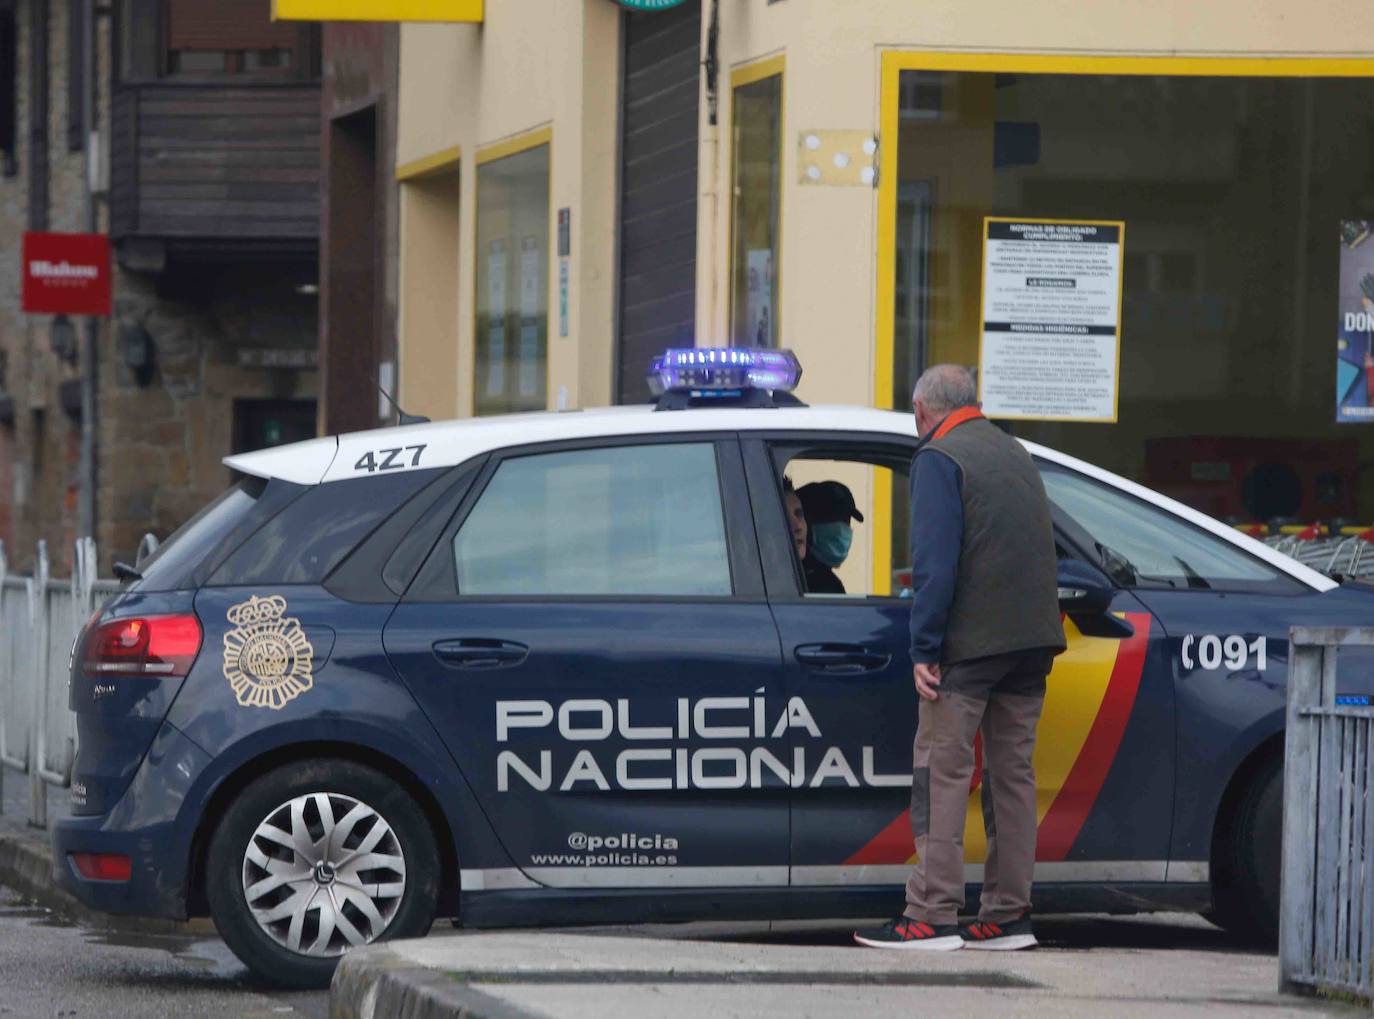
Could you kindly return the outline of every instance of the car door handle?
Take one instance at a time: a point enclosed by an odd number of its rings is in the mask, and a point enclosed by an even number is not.
[[[524,661],[529,653],[528,646],[514,642],[496,639],[476,638],[465,638],[435,642],[432,648],[434,655],[445,665],[452,668],[475,669],[484,669],[514,666]]]
[[[833,674],[857,674],[882,670],[891,662],[891,655],[853,644],[809,644],[796,647],[794,653],[797,661],[808,668]]]

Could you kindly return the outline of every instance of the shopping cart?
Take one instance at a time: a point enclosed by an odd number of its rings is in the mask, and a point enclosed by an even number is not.
[[[1284,527],[1279,534],[1266,536],[1262,540],[1276,550],[1310,567],[1326,573],[1356,578],[1374,580],[1374,527],[1351,526],[1339,528],[1334,534],[1325,525],[1313,524],[1309,525]]]

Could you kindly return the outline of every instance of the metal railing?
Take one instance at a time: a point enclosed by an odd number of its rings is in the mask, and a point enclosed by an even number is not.
[[[1290,639],[1284,790],[1280,954],[1280,987],[1285,990],[1312,990],[1370,998],[1374,993],[1374,708],[1365,695],[1342,695],[1337,686],[1337,666],[1341,648],[1374,648],[1374,628],[1293,628]]]
[[[1339,573],[1349,577],[1374,580],[1374,540],[1366,536],[1371,532],[1366,531],[1353,535],[1320,535],[1308,536],[1308,532],[1291,535],[1282,535],[1263,539],[1265,544],[1312,568],[1329,573]]]
[[[96,579],[96,547],[90,538],[76,542],[72,576],[64,581],[50,578],[46,542],[39,541],[32,577],[10,576],[4,548],[0,541],[0,790],[7,767],[30,777],[30,824],[47,827],[47,786],[69,787],[76,750],[75,717],[68,707],[68,681],[71,649],[76,636],[93,611],[97,601],[118,590],[117,582]]]

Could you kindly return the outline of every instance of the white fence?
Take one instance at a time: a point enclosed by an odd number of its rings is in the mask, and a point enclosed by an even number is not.
[[[30,777],[30,823],[41,828],[47,825],[47,785],[69,786],[76,747],[75,717],[68,706],[68,682],[71,650],[76,636],[93,611],[98,600],[119,589],[117,582],[97,580],[95,542],[86,539],[76,542],[73,573],[69,580],[50,579],[46,543],[39,541],[33,577],[9,576],[4,546],[0,542],[0,789],[7,767]]]
[[[1374,993],[1374,708],[1365,696],[1343,696],[1337,685],[1337,665],[1341,648],[1374,648],[1374,629],[1293,628],[1290,638],[1284,797],[1280,958],[1281,986],[1287,990],[1315,990],[1370,998]]]

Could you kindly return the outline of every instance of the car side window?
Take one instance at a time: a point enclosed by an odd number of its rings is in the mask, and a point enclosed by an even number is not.
[[[909,484],[910,450],[834,440],[815,444],[776,443],[772,452],[776,472],[781,481],[780,492],[799,593],[805,599],[841,598],[910,597],[910,559],[903,526],[900,547],[893,542],[888,513],[875,510],[880,501],[886,507],[899,491],[904,501]]]
[[[259,529],[213,573],[207,586],[237,586],[272,583],[281,584],[314,584],[320,582],[389,515],[442,472],[436,468],[317,484]]]
[[[1167,511],[1102,482],[1066,468],[1038,462],[1050,502],[1082,531],[1078,540],[1090,539],[1093,547],[1082,550],[1116,582],[1124,587],[1202,589],[1279,592],[1297,588],[1293,580],[1267,563]]]
[[[510,458],[501,463],[452,540],[458,594],[465,596],[598,596],[641,595],[719,597],[732,595],[732,587],[716,450],[711,442],[623,446],[555,452]]]

